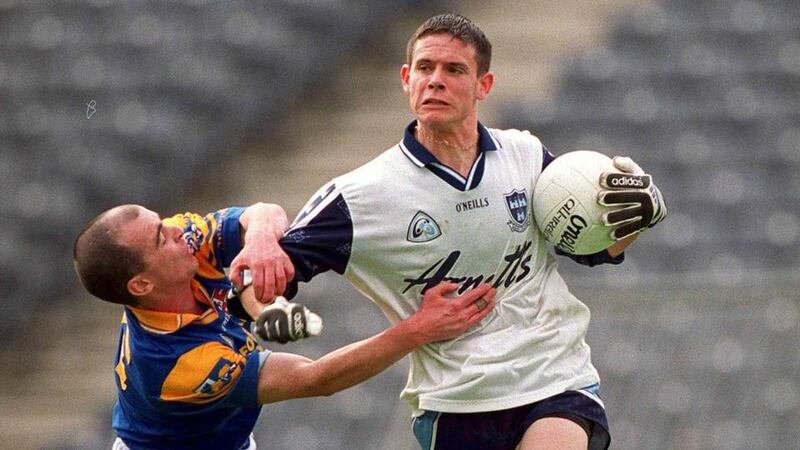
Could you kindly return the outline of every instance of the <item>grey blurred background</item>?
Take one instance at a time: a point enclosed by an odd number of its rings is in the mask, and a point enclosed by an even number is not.
[[[86,221],[113,205],[135,201],[165,214],[191,210],[199,212],[262,201],[281,203],[292,217],[325,181],[360,165],[399,141],[410,116],[398,79],[406,42],[418,24],[433,13],[456,10],[474,19],[494,44],[495,89],[480,110],[487,126],[529,129],[557,154],[582,147],[631,156],[655,176],[670,205],[670,217],[630,249],[623,267],[587,269],[563,259],[560,271],[594,313],[589,338],[601,376],[616,449],[800,449],[800,66],[800,8],[795,0],[531,1],[415,1],[281,0],[257,2],[65,0],[48,2],[1,0],[0,9],[0,210],[5,218],[0,243],[0,288],[4,294],[0,331],[0,448],[109,448],[114,436],[109,420],[114,397],[113,365],[120,310],[81,293],[71,268],[71,243]],[[265,407],[255,433],[261,449],[413,449],[408,408],[397,399],[408,369],[405,361],[367,383],[328,398],[293,401]],[[325,334],[310,341],[274,348],[314,357],[382,330],[388,323],[376,308],[335,276],[323,276],[303,288],[299,297],[326,318]]]

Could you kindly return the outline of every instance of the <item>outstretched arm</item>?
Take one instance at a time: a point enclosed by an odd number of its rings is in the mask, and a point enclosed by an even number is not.
[[[487,283],[456,298],[446,297],[457,289],[457,284],[443,283],[427,291],[419,310],[409,318],[370,338],[349,345],[332,352],[315,361],[301,356],[285,353],[271,353],[259,372],[258,393],[259,404],[270,403],[295,398],[330,395],[360,383],[381,372],[416,348],[424,344],[453,338],[461,334],[487,316],[494,306],[494,290]]]

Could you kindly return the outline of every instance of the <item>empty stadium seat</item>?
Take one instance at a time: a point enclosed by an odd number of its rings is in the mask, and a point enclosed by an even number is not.
[[[608,46],[588,50],[584,56],[567,65],[554,101],[543,115],[524,101],[509,108],[505,119],[509,126],[531,130],[556,154],[579,148],[596,148],[611,154],[628,154],[654,175],[666,197],[670,210],[693,228],[691,252],[711,258],[724,252],[746,263],[746,270],[772,270],[779,267],[800,269],[794,254],[800,253],[796,217],[800,211],[796,195],[800,187],[797,171],[800,154],[798,127],[800,120],[800,47],[797,37],[800,32],[800,12],[787,1],[750,2],[680,1],[663,2],[630,14],[614,28]],[[655,232],[635,245],[642,254],[658,254],[667,261],[638,261],[640,271],[688,273],[709,268],[682,250],[666,251]],[[674,238],[679,234],[670,229],[668,235]]]

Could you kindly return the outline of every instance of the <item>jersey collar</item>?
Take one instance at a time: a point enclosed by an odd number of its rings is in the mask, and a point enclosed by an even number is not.
[[[131,311],[143,328],[151,332],[158,334],[168,334],[173,333],[184,327],[196,322],[200,324],[207,324],[212,322],[218,318],[218,314],[213,307],[209,307],[206,311],[201,314],[164,312],[138,308],[131,306],[126,307]],[[196,280],[192,280],[192,290],[196,299],[201,299],[203,303],[210,303],[208,294]]]
[[[199,315],[188,313],[175,313],[149,310],[128,306],[126,307],[131,311],[143,328],[151,332],[159,334],[169,334],[177,331],[182,328],[187,326],[192,323],[197,322],[204,324],[210,323],[217,319],[218,315],[214,309],[210,308],[203,313]]]
[[[414,120],[406,127],[404,137],[399,146],[401,150],[412,163],[421,168],[426,167],[437,176],[458,190],[465,191],[476,188],[482,178],[485,161],[485,152],[501,149],[500,143],[491,134],[479,121],[477,125],[478,133],[478,155],[469,175],[466,179],[462,176],[442,163],[421,144],[417,140],[413,134],[418,122]]]

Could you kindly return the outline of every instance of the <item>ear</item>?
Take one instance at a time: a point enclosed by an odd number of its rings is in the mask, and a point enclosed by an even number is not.
[[[151,293],[155,286],[153,282],[141,274],[137,274],[129,280],[127,284],[127,288],[130,294],[137,297],[142,297],[147,295]]]
[[[401,68],[400,73],[402,86],[405,93],[408,94],[409,92],[409,87],[410,67],[408,64],[404,64]]]
[[[478,89],[476,95],[476,100],[484,100],[488,95],[491,90],[494,83],[494,75],[492,72],[488,72],[479,77],[478,84]]]

